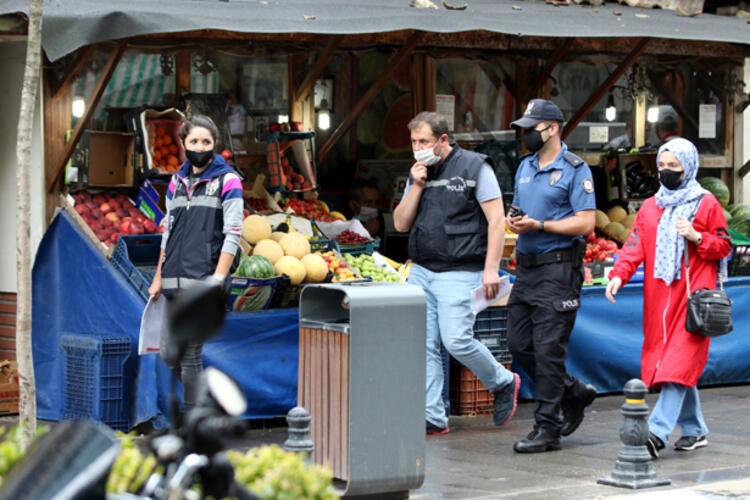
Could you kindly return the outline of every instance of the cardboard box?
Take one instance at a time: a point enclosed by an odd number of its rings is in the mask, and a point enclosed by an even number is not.
[[[71,165],[78,169],[79,174],[83,173],[82,181],[90,186],[119,187],[132,187],[134,180],[135,157],[134,152],[134,136],[128,133],[92,131],[88,130],[84,132],[74,153]]]
[[[178,134],[185,118],[184,114],[175,108],[169,108],[162,111],[151,109],[144,110],[140,116],[140,127],[144,149],[144,166],[147,173],[164,174],[174,173],[187,159]],[[175,155],[180,165],[169,168],[155,160],[155,153],[157,134],[159,127],[171,138],[171,143],[176,146],[176,153],[167,153],[161,149],[159,156]]]
[[[11,361],[5,360],[0,362],[0,414],[17,414],[20,394],[16,361]]]

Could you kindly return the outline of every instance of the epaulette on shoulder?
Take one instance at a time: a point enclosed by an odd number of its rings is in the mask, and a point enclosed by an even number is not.
[[[568,151],[564,155],[565,160],[569,162],[572,165],[577,168],[582,165],[585,164],[585,161],[574,153]]]

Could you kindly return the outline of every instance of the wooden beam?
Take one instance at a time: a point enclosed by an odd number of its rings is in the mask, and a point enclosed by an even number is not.
[[[526,101],[536,97],[538,92],[544,87],[555,68],[570,51],[573,45],[576,41],[576,38],[565,38],[562,42],[555,50],[552,54],[547,64],[544,68],[534,84],[524,97]]]
[[[316,164],[321,165],[333,147],[343,135],[390,80],[398,67],[410,54],[414,48],[424,36],[424,32],[415,31],[401,48],[394,55],[389,62],[387,70],[378,78],[358,101],[350,112],[321,147],[317,155]]]
[[[85,64],[89,63],[96,48],[96,45],[89,45],[83,49],[72,65],[70,67],[60,83],[59,87],[54,93],[54,97],[58,97],[62,93],[68,91],[74,79],[79,75]]]
[[[436,87],[436,63],[435,59],[427,55],[424,60],[424,77],[424,92],[423,96],[424,100],[424,107],[422,110],[418,110],[415,114],[422,111],[436,111],[436,98],[437,92]]]
[[[176,77],[175,81],[176,85],[176,92],[177,98],[191,92],[191,49],[180,49],[175,57],[175,69]]]
[[[297,101],[302,101],[306,99],[313,88],[315,83],[327,66],[335,54],[344,39],[340,36],[332,36],[323,52],[308,73],[303,81],[297,89],[296,95]]]
[[[615,69],[600,87],[596,90],[576,113],[566,125],[562,135],[563,141],[591,110],[612,87],[619,79],[636,61],[643,52],[650,41],[649,37],[639,40],[634,48],[621,64]]]
[[[46,181],[46,188],[48,193],[53,191],[55,186],[63,173],[66,165],[73,153],[74,149],[81,137],[84,129],[110,80],[115,69],[125,49],[125,43],[119,43],[113,50],[104,66],[92,93],[86,104],[86,109],[84,115],[78,120],[70,138],[63,148],[62,153],[54,162],[53,170],[47,174]]]

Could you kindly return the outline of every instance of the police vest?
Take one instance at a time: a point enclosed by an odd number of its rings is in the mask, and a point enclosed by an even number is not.
[[[486,218],[476,198],[477,181],[483,164],[491,162],[486,156],[462,149],[454,144],[453,149],[443,164],[436,167],[437,172],[430,172],[422,193],[415,219],[410,232],[409,245],[409,256],[416,263],[434,272],[463,270],[474,271],[483,270],[487,249],[487,239],[488,227]]]
[[[214,273],[224,241],[223,224],[222,188],[226,171],[210,179],[201,179],[194,184],[190,197],[187,196],[187,181],[176,174],[172,177],[175,185],[169,223],[170,233],[164,253],[162,272],[163,290],[182,288],[193,280],[200,280]]]

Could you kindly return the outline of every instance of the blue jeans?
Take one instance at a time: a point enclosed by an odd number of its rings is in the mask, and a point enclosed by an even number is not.
[[[655,405],[649,417],[649,431],[660,438],[664,443],[668,442],[669,437],[677,425],[681,427],[683,436],[702,436],[709,433],[701,411],[699,395],[697,387],[691,387],[674,383],[664,383]]]
[[[514,381],[513,374],[498,363],[488,349],[472,335],[475,316],[471,307],[471,291],[481,284],[481,271],[464,271],[432,272],[414,263],[410,269],[409,283],[419,286],[425,291],[427,306],[426,344],[426,420],[439,427],[447,427],[448,421],[443,401],[443,371],[441,351],[441,341],[451,355],[474,373],[477,377],[490,391],[494,392]]]

